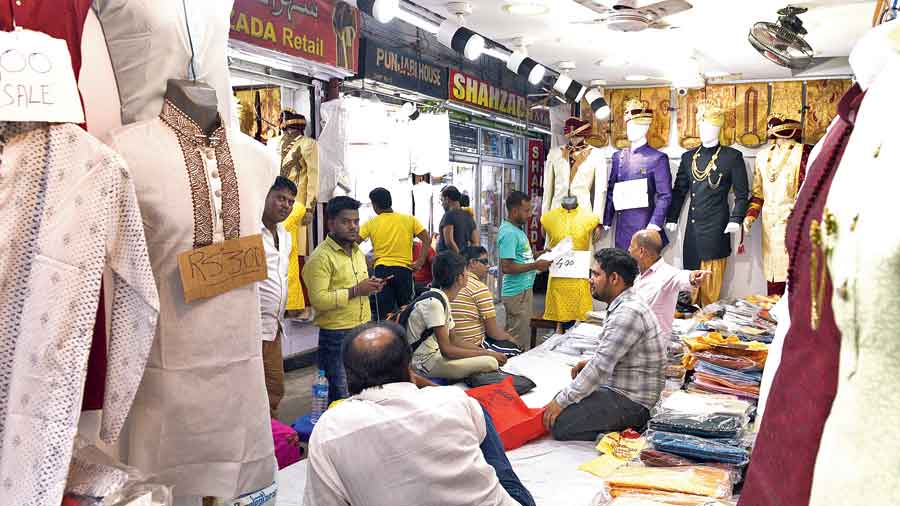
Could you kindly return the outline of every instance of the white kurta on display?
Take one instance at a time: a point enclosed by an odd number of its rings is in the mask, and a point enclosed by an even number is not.
[[[560,207],[562,199],[569,194],[577,198],[579,207],[597,214],[602,219],[606,201],[607,175],[607,160],[598,149],[588,147],[589,153],[573,175],[569,161],[564,151],[565,147],[553,149],[549,152],[544,171],[544,191],[542,203],[542,212],[546,213],[552,209]]]

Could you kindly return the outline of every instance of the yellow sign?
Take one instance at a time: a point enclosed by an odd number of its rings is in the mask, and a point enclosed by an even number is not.
[[[266,279],[268,274],[265,254],[261,234],[233,239],[178,254],[178,262],[185,300],[188,303],[198,299],[213,297],[248,284]]]

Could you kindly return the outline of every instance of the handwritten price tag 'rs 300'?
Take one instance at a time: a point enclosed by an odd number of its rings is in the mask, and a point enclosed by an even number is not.
[[[179,269],[186,303],[203,298],[210,298],[251,283],[267,279],[267,266],[261,234],[233,239],[178,254]]]

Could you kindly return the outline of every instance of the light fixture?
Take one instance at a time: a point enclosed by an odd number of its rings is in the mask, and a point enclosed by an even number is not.
[[[623,78],[627,81],[645,81],[649,79],[649,77],[645,75],[635,74],[631,74],[633,75],[627,75]]]
[[[468,59],[472,61],[477,60],[484,51],[485,47],[485,41],[482,36],[469,29],[449,20],[445,20],[440,26],[437,35],[438,40],[444,45],[462,54]]]
[[[396,15],[397,19],[404,21],[425,31],[432,34],[437,34],[439,29],[439,24],[419,16],[403,9],[398,9]]]
[[[356,7],[361,11],[373,17],[381,23],[388,23],[398,14],[399,8],[399,0],[356,0]]]
[[[575,103],[579,103],[587,90],[584,86],[568,77],[568,75],[560,74],[554,84],[553,89],[564,96],[568,101]]]
[[[514,1],[508,1],[503,6],[503,10],[511,14],[526,16],[535,16],[545,14],[549,12],[549,7],[544,2],[536,0],[518,0]]]
[[[610,116],[611,112],[610,108],[601,93],[595,89],[590,89],[585,94],[585,99],[589,104],[595,116],[599,120],[605,120]]]
[[[497,48],[488,48],[483,51],[483,54],[494,58],[507,63],[510,58],[510,54],[503,51]]]
[[[544,77],[547,69],[520,51],[514,51],[507,61],[507,68],[513,72],[523,77],[526,77],[531,84],[535,85],[539,84]]]
[[[400,110],[401,114],[408,119],[413,121],[417,119],[421,115],[416,105],[410,102],[405,102],[402,106]]]

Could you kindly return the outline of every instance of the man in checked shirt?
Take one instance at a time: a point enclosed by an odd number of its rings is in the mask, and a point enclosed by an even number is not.
[[[665,384],[664,372],[666,341],[654,313],[631,287],[639,271],[636,261],[624,250],[609,248],[595,253],[591,268],[591,290],[594,298],[608,304],[608,313],[595,355],[590,360],[582,361],[572,369],[573,382],[565,388],[546,406],[543,421],[555,439],[594,441],[598,435],[631,428],[641,431],[649,419],[649,409],[656,403]]]

